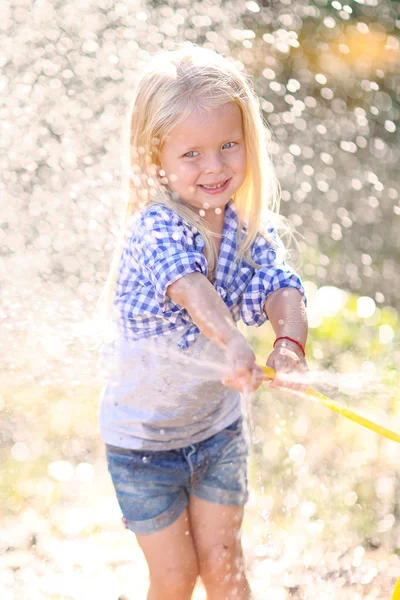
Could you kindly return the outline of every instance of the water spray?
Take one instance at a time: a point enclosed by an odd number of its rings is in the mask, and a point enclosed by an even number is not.
[[[344,407],[338,403],[327,397],[310,387],[305,390],[304,394],[315,399],[323,405],[337,413],[373,431],[386,438],[400,443],[400,434],[375,423],[351,410]],[[275,375],[276,375],[275,370],[267,366],[260,366],[268,379],[274,379]],[[396,583],[391,600],[400,600],[400,577]]]
[[[400,434],[376,423],[341,405],[310,387],[305,390],[304,394],[317,400],[317,401],[331,410],[373,431],[386,438],[400,443]],[[274,379],[276,374],[274,370],[267,366],[260,366],[268,379]],[[399,600],[400,600],[400,588],[399,590]]]

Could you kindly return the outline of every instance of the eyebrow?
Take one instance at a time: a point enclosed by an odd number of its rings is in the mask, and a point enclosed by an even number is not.
[[[231,135],[223,142],[221,142],[221,145],[228,142],[238,140],[236,139],[242,138],[244,137],[242,133],[238,130]],[[184,148],[188,148],[187,152],[188,151],[195,149],[202,149],[205,147],[202,145],[198,144],[190,143],[190,146],[185,144],[187,143],[186,142],[182,142],[182,149]]]

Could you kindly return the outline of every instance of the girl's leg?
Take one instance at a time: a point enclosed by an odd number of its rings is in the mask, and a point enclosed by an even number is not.
[[[197,553],[200,575],[207,592],[207,600],[251,600],[251,591],[244,570],[244,562],[240,538],[240,530],[243,517],[243,507],[229,506],[212,503],[190,494],[189,513],[193,538]]]
[[[179,518],[170,525],[158,532],[144,535],[136,535],[137,540],[145,556],[148,565],[150,578],[150,585],[147,600],[190,600],[198,575],[198,566],[196,553],[191,532],[187,507]]]

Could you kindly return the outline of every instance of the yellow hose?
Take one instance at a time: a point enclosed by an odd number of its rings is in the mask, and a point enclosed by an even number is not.
[[[387,438],[400,443],[400,435],[397,433],[373,422],[344,407],[338,403],[323,395],[312,388],[308,388],[305,392],[306,395],[315,399],[328,408],[345,417],[381,435]],[[396,583],[394,591],[391,600],[400,600],[400,577]],[[269,379],[273,379],[275,376],[275,371],[269,367],[265,366],[261,366],[261,368]]]
[[[311,388],[307,388],[305,392],[306,395],[315,399],[328,408],[341,415],[373,431],[384,437],[400,443],[400,434],[382,426],[377,424],[370,420],[341,405]],[[269,379],[274,379],[275,375],[275,371],[269,367],[265,366],[261,366],[261,368]],[[396,586],[395,595],[392,600],[400,600],[400,584]]]
[[[393,600],[400,600],[400,579],[397,579],[397,580],[393,594],[392,599]]]

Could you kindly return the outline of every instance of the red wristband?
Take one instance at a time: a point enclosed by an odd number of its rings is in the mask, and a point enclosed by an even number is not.
[[[274,349],[276,344],[276,343],[281,340],[285,340],[285,339],[290,341],[297,345],[301,350],[303,354],[303,357],[305,357],[305,350],[303,346],[299,341],[292,338],[288,336],[283,336],[276,338],[276,339],[273,345]]]

